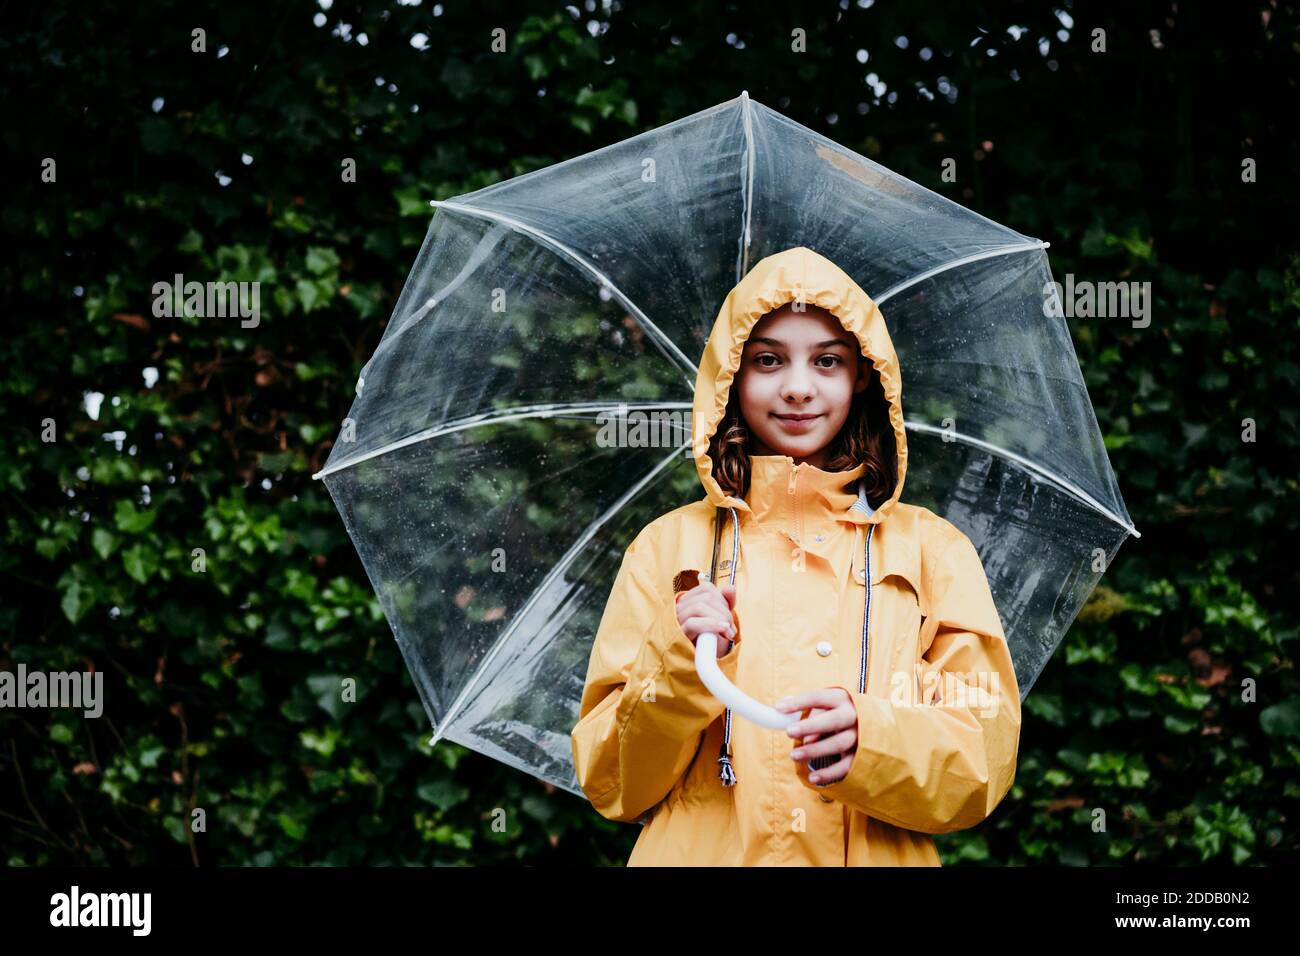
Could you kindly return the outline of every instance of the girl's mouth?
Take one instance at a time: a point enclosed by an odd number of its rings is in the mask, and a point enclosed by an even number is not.
[[[796,432],[808,431],[821,416],[819,415],[774,415],[787,431]]]

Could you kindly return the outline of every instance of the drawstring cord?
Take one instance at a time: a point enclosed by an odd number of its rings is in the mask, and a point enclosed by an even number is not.
[[[730,752],[731,718],[731,709],[727,708],[725,714],[725,730],[718,760],[720,767],[719,775],[724,786],[734,786],[737,778],[733,768]],[[729,583],[734,586],[737,571],[739,538],[738,527],[738,518],[734,508],[729,508],[732,519],[732,543],[730,577]],[[721,534],[722,510],[719,506],[715,523],[715,537],[712,561],[710,572],[710,581],[716,584],[717,563]]]
[[[876,524],[868,525],[864,540],[864,579],[865,593],[860,662],[859,693],[866,693],[869,638],[869,628],[872,591],[871,558],[871,540]],[[737,778],[730,753],[730,741],[732,722],[731,708],[726,708],[724,738],[721,746],[718,761],[720,765],[719,775],[723,786],[730,787],[735,785]],[[732,559],[729,583],[734,585],[738,558],[738,521],[735,510],[731,508],[733,535]],[[716,567],[721,534],[722,509],[718,507],[713,557],[710,574],[710,581],[716,581]],[[808,766],[815,771],[840,761],[842,755],[829,755],[811,759]]]

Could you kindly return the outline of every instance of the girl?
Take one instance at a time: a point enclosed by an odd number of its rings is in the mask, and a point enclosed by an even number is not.
[[[931,835],[974,826],[992,813],[1015,779],[1021,700],[1010,655],[981,561],[967,536],[932,511],[900,501],[907,465],[900,369],[882,315],[870,298],[834,262],[799,246],[761,260],[727,296],[707,342],[695,385],[693,454],[706,497],[662,516],[643,528],[626,551],[595,637],[572,743],[578,780],[597,811],[609,819],[644,823],[628,865],[940,865]],[[784,733],[737,720],[704,687],[694,666],[694,642],[703,631],[719,634],[719,667],[746,694],[802,718]],[[706,566],[721,540],[720,585],[693,570]]]

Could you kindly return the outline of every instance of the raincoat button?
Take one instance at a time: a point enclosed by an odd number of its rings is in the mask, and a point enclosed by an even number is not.
[[[865,581],[866,575],[865,568],[858,570],[856,575],[859,581]]]
[[[832,645],[826,641],[822,641],[817,644],[816,649],[817,653],[822,657],[826,657],[830,655],[832,651]]]
[[[815,541],[818,543],[824,542],[825,538],[825,534],[817,534],[815,537]]]

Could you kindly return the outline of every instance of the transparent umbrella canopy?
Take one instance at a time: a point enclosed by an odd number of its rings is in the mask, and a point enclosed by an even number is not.
[[[697,359],[726,294],[763,256],[805,245],[839,264],[880,306],[900,360],[910,443],[906,501],[928,507],[966,532],[980,553],[1011,647],[1022,695],[1027,693],[1121,544],[1136,532],[1119,493],[1064,319],[1043,309],[1051,275],[1046,244],[975,214],[754,101],[743,91],[739,97],[611,146],[440,203],[384,335],[357,382],[355,402],[320,473],[345,522],[434,727],[433,743],[447,738],[580,795],[570,751],[591,645],[624,549],[645,523],[703,494],[691,455],[690,417]],[[614,428],[640,417],[652,427]]]

